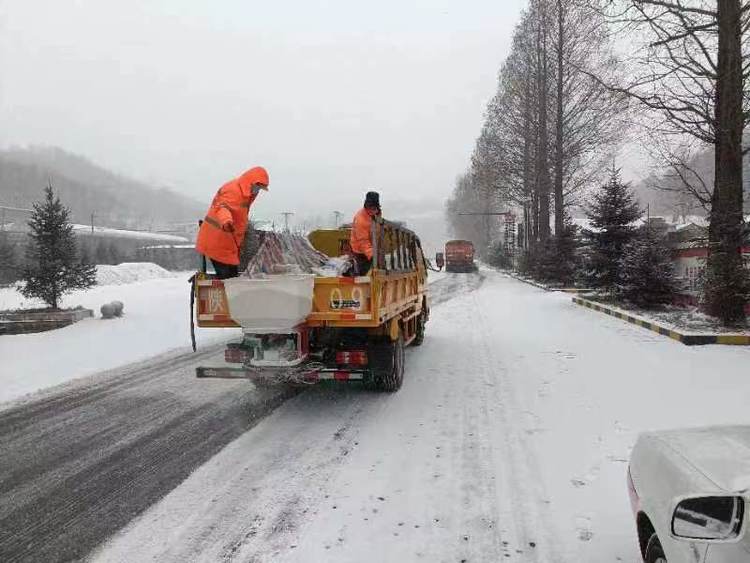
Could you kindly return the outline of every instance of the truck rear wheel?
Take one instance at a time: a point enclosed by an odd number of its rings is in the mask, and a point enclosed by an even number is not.
[[[411,344],[414,346],[420,346],[424,341],[425,336],[426,320],[426,315],[423,309],[421,314],[417,317],[416,322],[416,328],[415,337]]]
[[[377,340],[371,341],[369,354],[370,360],[370,366],[373,376],[373,382],[376,389],[381,391],[394,392],[399,390],[403,382],[405,353],[403,333],[400,333],[397,341],[383,340]]]

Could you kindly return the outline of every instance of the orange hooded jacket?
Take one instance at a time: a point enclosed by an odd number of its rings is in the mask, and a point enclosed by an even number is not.
[[[351,248],[354,253],[364,255],[370,260],[373,258],[373,247],[371,237],[371,230],[373,218],[365,207],[358,211],[354,217],[352,227],[350,241]]]
[[[216,194],[200,228],[196,243],[196,250],[200,253],[219,262],[230,265],[238,265],[240,261],[240,252],[247,229],[249,210],[257,196],[252,193],[252,186],[257,183],[267,186],[269,182],[267,171],[261,167],[254,167],[235,179],[223,185]],[[224,231],[223,226],[230,222],[234,224],[234,232]]]

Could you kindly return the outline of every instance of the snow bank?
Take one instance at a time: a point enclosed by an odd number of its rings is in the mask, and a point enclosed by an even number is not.
[[[167,270],[158,265],[151,263],[123,263],[118,265],[101,265],[97,267],[97,283],[100,285],[119,285],[156,279],[169,278],[180,275]]]
[[[93,232],[90,225],[72,224],[73,230],[78,236],[105,236],[115,238],[123,238],[135,240],[183,243],[190,242],[187,238],[181,236],[145,231],[135,231],[101,227],[94,227]]]

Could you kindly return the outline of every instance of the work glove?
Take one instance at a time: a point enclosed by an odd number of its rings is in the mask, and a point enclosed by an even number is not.
[[[235,228],[233,222],[229,221],[222,225],[222,229],[223,231],[231,233],[235,231]]]

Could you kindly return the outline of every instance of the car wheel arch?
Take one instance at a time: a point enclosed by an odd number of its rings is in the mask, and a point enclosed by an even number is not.
[[[655,529],[649,518],[645,512],[639,512],[637,518],[637,529],[640,551],[642,557],[645,557],[647,545],[652,535],[656,533]]]

